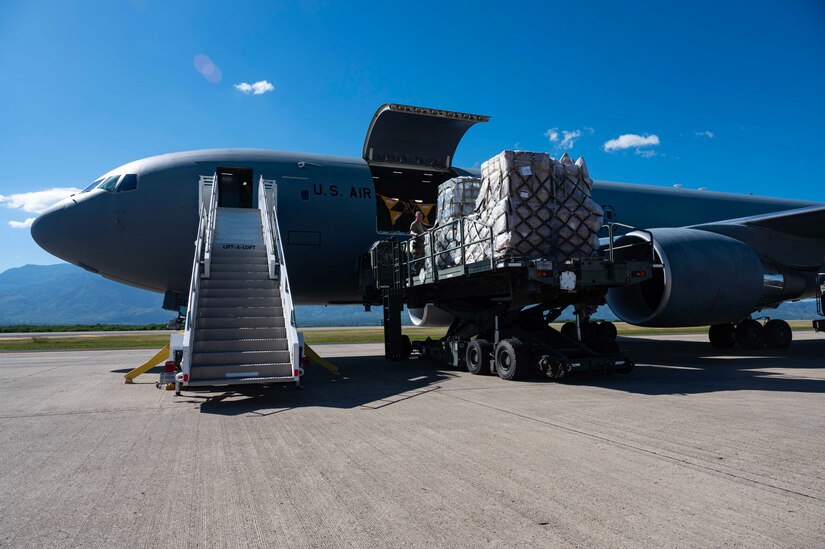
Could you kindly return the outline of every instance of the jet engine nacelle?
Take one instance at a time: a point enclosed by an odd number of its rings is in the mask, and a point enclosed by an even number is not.
[[[622,320],[636,325],[666,327],[708,325],[740,321],[759,307],[764,296],[773,292],[765,286],[778,275],[767,274],[762,260],[752,248],[743,242],[723,235],[695,229],[673,228],[652,229],[656,258],[663,266],[654,270],[654,278],[638,285],[611,289],[608,293],[607,302],[613,312]],[[650,240],[646,233],[634,232],[617,239],[616,246]],[[627,250],[616,250],[617,259],[638,254],[643,247],[637,246]]]
[[[449,327],[455,316],[431,304],[427,304],[424,308],[408,308],[408,314],[413,325],[423,327]]]

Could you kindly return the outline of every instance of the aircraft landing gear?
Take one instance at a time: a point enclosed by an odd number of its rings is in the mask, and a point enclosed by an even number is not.
[[[720,349],[729,349],[734,347],[736,343],[736,327],[731,323],[724,324],[719,324],[710,326],[708,334],[711,345],[715,348]]]
[[[751,319],[746,319],[741,321],[736,325],[735,334],[737,343],[742,349],[749,350],[753,350],[761,348],[765,342],[763,327],[758,321]]]
[[[755,350],[766,346],[770,348],[783,349],[789,347],[793,339],[792,330],[789,324],[783,320],[775,319],[767,321],[764,326],[754,319],[746,319],[735,325],[731,323],[712,325],[709,329],[708,334],[711,345],[718,349],[730,349],[738,344],[740,348],[747,350]]]
[[[778,319],[768,320],[764,327],[765,342],[768,347],[781,349],[788,348],[792,341],[793,336],[791,327],[787,322]]]

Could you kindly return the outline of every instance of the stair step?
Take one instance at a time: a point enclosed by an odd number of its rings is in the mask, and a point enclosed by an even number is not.
[[[212,251],[213,260],[219,258],[228,260],[233,259],[259,258],[261,257],[266,258],[266,248],[262,248],[239,250],[228,248],[216,247]]]
[[[246,298],[253,299],[273,297],[280,298],[278,290],[274,287],[264,288],[238,288],[234,287],[228,288],[218,288],[210,286],[211,287],[202,287],[199,295],[199,299],[204,298]]]
[[[198,306],[198,318],[232,317],[237,318],[266,317],[283,317],[283,308],[274,306],[267,307],[265,306],[260,307],[254,306],[234,306],[230,307],[222,306],[207,306],[209,307]]]
[[[254,265],[263,264],[264,266],[268,266],[267,256],[265,252],[259,255],[250,256],[242,252],[235,255],[224,254],[220,255],[212,254],[211,260],[211,264],[213,268],[217,265],[235,264],[244,265]]]
[[[240,339],[282,339],[286,340],[287,335],[285,327],[246,327],[224,328],[199,328],[195,329],[194,338],[195,342],[202,341],[223,340],[235,338]]]
[[[216,307],[225,308],[234,307],[232,308],[265,307],[274,307],[279,308],[282,306],[280,296],[273,294],[263,297],[245,297],[231,296],[225,297],[199,296],[198,305],[198,310],[206,310]]]
[[[252,280],[220,279],[209,279],[201,279],[201,288],[205,289],[236,290],[262,290],[277,291],[277,281],[269,278]]]
[[[251,280],[269,280],[269,272],[259,271],[250,272],[242,271],[219,271],[215,272],[210,272],[210,279],[217,280],[230,280],[237,281],[240,286],[240,281]]]
[[[218,384],[225,383],[230,379],[237,383],[242,383],[244,378],[291,377],[293,373],[292,366],[289,362],[270,362],[268,363],[258,363],[223,365],[199,365],[193,364],[190,370],[190,383],[195,383],[213,380]]]
[[[265,260],[262,262],[246,263],[226,263],[228,262],[220,263],[212,262],[210,266],[210,273],[239,272],[268,272],[268,266]]]
[[[203,352],[193,352],[192,357],[192,366],[235,365],[245,365],[269,363],[289,363],[290,359],[289,350],[269,350],[259,351],[233,351],[221,352],[217,351]]]
[[[198,340],[196,337],[193,348],[193,352],[232,352],[255,351],[279,351],[288,350],[288,341],[286,338],[278,339],[234,339]]]
[[[195,329],[231,329],[244,328],[267,329],[284,329],[286,325],[284,317],[266,317],[211,317],[197,318],[195,324]]]

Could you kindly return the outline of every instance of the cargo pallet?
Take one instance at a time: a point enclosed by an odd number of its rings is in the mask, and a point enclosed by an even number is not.
[[[390,239],[376,242],[360,261],[360,282],[365,306],[379,305],[383,306],[385,355],[388,360],[404,360],[414,353],[479,374],[497,373],[502,379],[515,380],[537,371],[556,380],[571,372],[618,373],[631,371],[635,363],[617,347],[615,326],[609,322],[590,323],[590,314],[602,303],[609,288],[638,284],[651,278],[657,265],[654,260],[652,234],[647,241],[615,247],[614,234],[617,229],[638,230],[616,223],[605,226],[608,242],[598,257],[578,258],[556,261],[543,259],[493,258],[493,238],[464,243],[466,224],[479,222],[471,218],[461,218],[452,222],[460,239],[447,250],[436,250],[434,232],[407,240]],[[401,313],[404,304],[412,308],[435,306],[453,317],[446,335],[439,340],[413,342],[401,333]],[[557,330],[550,325],[567,306],[575,306],[577,320]],[[616,250],[640,246],[650,248],[643,253],[620,256],[648,258],[643,260],[615,261]],[[486,260],[467,262],[467,248],[474,245],[488,246]],[[421,248],[423,239],[430,239],[425,253],[413,251],[415,239]]]

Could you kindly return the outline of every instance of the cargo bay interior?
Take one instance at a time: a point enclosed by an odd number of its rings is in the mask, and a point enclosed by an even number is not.
[[[363,156],[371,170],[376,192],[377,228],[379,232],[406,232],[418,209],[424,213],[426,222],[431,224],[435,221],[438,186],[445,181],[458,175],[468,175],[465,171],[453,168],[452,163],[457,146],[467,130],[477,122],[487,122],[490,117],[448,111],[391,104],[386,104],[379,108],[372,120],[364,143]]]

